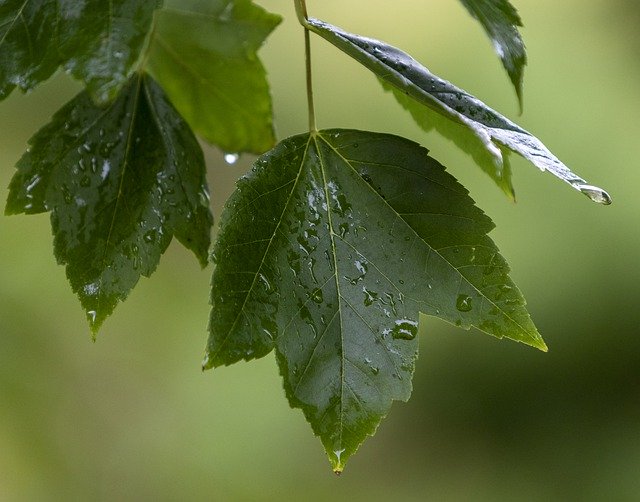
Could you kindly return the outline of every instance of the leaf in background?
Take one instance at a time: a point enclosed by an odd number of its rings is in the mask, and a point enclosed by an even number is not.
[[[128,80],[138,59],[151,25],[154,10],[161,6],[162,0],[52,0],[8,0],[0,3],[0,99],[4,99],[18,85],[24,92],[49,78],[61,64],[77,78],[83,81],[96,102],[105,104],[113,99]]]
[[[246,152],[261,153],[272,147],[275,141],[273,128],[271,100],[265,71],[256,53],[268,35],[280,21],[280,17],[269,13],[247,0],[176,1],[171,2],[158,14],[158,25],[153,39],[149,64],[150,71],[167,92],[175,106],[199,135],[227,152]]]
[[[372,435],[394,400],[407,400],[411,391],[411,379],[418,346],[417,335],[419,312],[438,317],[468,329],[472,325],[498,338],[505,337],[547,350],[526,310],[524,299],[507,274],[508,266],[487,234],[493,227],[491,220],[474,205],[466,190],[418,145],[406,139],[383,134],[344,130],[331,130],[288,138],[255,162],[253,171],[239,181],[235,192],[227,202],[213,256],[216,267],[213,274],[210,336],[203,366],[207,368],[265,356],[274,346],[290,405],[301,408],[316,434],[320,436],[335,470],[340,471],[367,435]]]
[[[162,0],[86,0],[82,2],[75,0],[59,0],[58,32],[60,52],[65,62],[65,68],[77,78],[84,81],[91,95],[98,103],[105,104],[113,99],[128,80],[140,55],[146,37],[150,29],[154,11],[162,5]]]
[[[209,208],[203,154],[193,134],[152,78],[135,75],[108,109],[97,107],[85,90],[55,114],[51,122],[31,138],[29,150],[18,163],[18,170],[11,182],[6,214],[51,212],[55,253],[59,263],[66,265],[67,277],[86,311],[94,334],[119,301],[124,300],[141,275],[150,276],[174,234],[206,266],[212,220]]]
[[[460,0],[472,16],[480,22],[493,44],[495,51],[500,58],[515,88],[521,110],[523,98],[522,90],[524,67],[527,62],[525,46],[518,29],[522,22],[516,9],[506,0]]]
[[[601,188],[587,184],[585,180],[576,175],[546,148],[540,140],[495,111],[476,98],[450,83],[432,74],[423,66],[401,50],[374,39],[367,38],[345,32],[339,28],[315,19],[309,19],[305,22],[308,28],[321,36],[376,74],[379,78],[416,102],[467,128],[485,148],[493,160],[495,171],[492,175],[495,181],[502,180],[507,172],[501,149],[507,149],[519,154],[543,171],[548,171],[589,197],[593,201],[604,204],[611,204],[611,197]],[[504,190],[507,184],[503,181],[498,183]]]
[[[37,1],[33,0],[8,0],[0,3],[0,99],[6,98],[17,85],[24,91],[29,90],[52,75],[60,64],[55,42],[56,36],[56,0]]]

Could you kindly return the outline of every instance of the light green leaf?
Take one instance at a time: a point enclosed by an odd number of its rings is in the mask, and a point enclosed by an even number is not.
[[[382,80],[420,105],[438,113],[446,118],[467,128],[484,147],[493,160],[495,171],[492,176],[495,180],[503,180],[509,171],[505,166],[502,150],[507,149],[521,155],[543,171],[548,171],[597,203],[610,204],[612,199],[603,189],[588,184],[574,173],[546,148],[539,139],[498,113],[476,98],[450,83],[434,75],[403,51],[379,41],[348,33],[323,21],[309,19],[305,21],[307,27],[327,40],[372,71]],[[498,184],[504,188],[508,184],[504,181]]]
[[[261,357],[275,348],[290,405],[301,408],[316,434],[320,437],[337,472],[388,412],[393,400],[408,400],[416,355],[419,312],[446,320],[464,328],[474,326],[498,338],[506,337],[545,350],[545,345],[527,313],[523,297],[508,276],[508,266],[487,234],[494,227],[490,219],[474,205],[466,190],[417,144],[396,136],[349,130],[330,130],[288,138],[256,161],[252,171],[238,182],[237,189],[226,204],[213,257],[216,264],[212,283],[210,335],[203,367],[208,368]]]
[[[515,88],[521,108],[523,99],[522,90],[524,67],[527,62],[525,46],[518,29],[522,22],[516,8],[507,0],[460,0],[465,7],[474,18],[478,20],[491,40],[495,49]]]
[[[31,138],[29,150],[18,163],[18,170],[11,182],[6,214],[51,212],[55,254],[59,263],[66,265],[67,277],[84,307],[94,334],[119,301],[123,301],[142,275],[147,277],[155,270],[160,258],[174,235],[206,265],[212,219],[209,209],[203,154],[193,134],[152,79],[136,74],[108,108],[97,107],[85,90],[56,113],[51,122]]]
[[[162,5],[162,0],[85,0],[81,2],[76,0],[58,0],[60,5],[58,19],[59,49],[65,63],[65,68],[77,78],[85,82],[87,88],[96,102],[104,104],[112,100],[128,80],[139,58],[145,40],[150,29],[154,11]]]
[[[269,13],[247,0],[175,1],[167,2],[166,8],[160,12],[149,59],[149,70],[164,88],[176,107],[198,134],[227,152],[247,152],[262,153],[272,147],[275,141],[272,119],[272,106],[265,70],[257,55],[257,51],[269,34],[280,21],[280,17]]]

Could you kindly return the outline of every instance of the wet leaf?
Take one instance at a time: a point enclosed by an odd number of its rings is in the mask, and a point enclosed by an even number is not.
[[[149,61],[149,69],[168,94],[175,106],[199,135],[228,152],[247,152],[262,153],[272,147],[275,141],[272,119],[272,107],[266,73],[257,53],[264,40],[280,21],[280,17],[269,13],[248,0],[174,1],[166,2],[166,8],[159,13]]]
[[[206,265],[212,219],[209,209],[203,154],[193,134],[152,79],[135,75],[112,104],[106,108],[96,107],[87,92],[82,92],[54,115],[53,120],[30,139],[30,148],[18,163],[18,170],[11,182],[6,210],[7,214],[51,212],[55,254],[59,263],[66,265],[67,277],[85,310],[94,334],[119,301],[123,301],[141,276],[149,276],[155,269],[162,254],[174,236],[195,253],[202,265]]]
[[[86,84],[89,91],[97,102],[103,104],[113,99],[129,78],[138,59],[150,27],[154,10],[161,6],[162,0],[36,0],[8,0],[0,3],[0,99],[4,99],[17,85],[25,92],[50,77],[60,65]]]
[[[227,202],[213,256],[215,267],[212,284],[210,335],[203,367],[207,368],[262,357],[275,348],[288,399],[293,407],[301,408],[324,445],[335,470],[339,471],[365,438],[374,431],[394,400],[408,400],[418,344],[417,336],[419,312],[439,317],[464,328],[475,327],[498,338],[505,337],[547,350],[525,309],[525,300],[508,276],[508,266],[487,234],[494,227],[490,219],[474,205],[466,190],[417,144],[396,136],[349,130],[330,130],[288,138],[257,160],[251,172],[239,181],[235,192]]]
[[[438,77],[401,50],[376,40],[348,33],[334,26],[315,19],[307,19],[308,27],[372,71],[384,82],[409,98],[419,107],[423,107],[465,127],[475,137],[474,144],[482,144],[495,165],[492,177],[508,194],[513,195],[508,180],[510,172],[503,156],[503,150],[509,150],[521,155],[543,171],[548,171],[594,201],[603,204],[611,204],[611,198],[603,189],[588,184],[574,173],[546,148],[540,140],[465,91]],[[403,98],[402,103],[406,108],[409,100]]]
[[[56,20],[56,0],[43,1],[27,0],[8,0],[0,3],[0,99],[5,99],[17,85],[24,91],[29,90],[52,75],[59,65],[59,58],[54,41],[57,37]]]
[[[513,5],[507,0],[460,0],[467,10],[480,23],[491,40],[495,51],[500,58],[515,88],[521,108],[522,108],[522,91],[524,67],[527,63],[525,46],[518,29],[522,24],[519,14]]]
[[[490,176],[493,180],[513,202],[516,198],[512,182],[512,170],[509,160],[510,151],[505,148],[500,149],[501,157],[499,160],[491,151],[487,149],[485,143],[470,129],[461,123],[453,121],[416,101],[402,91],[379,79],[384,89],[393,93],[394,97],[403,108],[409,112],[416,123],[426,132],[434,130],[455,144],[461,150],[470,156],[483,171]]]
[[[64,60],[66,69],[77,78],[85,82],[87,88],[96,101],[103,104],[113,99],[129,78],[139,57],[146,37],[150,29],[154,11],[162,5],[162,0],[85,0],[81,2],[76,0],[59,0],[58,32],[59,36],[59,50]]]

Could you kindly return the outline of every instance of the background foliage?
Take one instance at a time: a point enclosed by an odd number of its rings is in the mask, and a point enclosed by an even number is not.
[[[327,472],[325,455],[300,413],[289,411],[272,358],[201,374],[198,365],[205,340],[209,272],[202,272],[187,251],[173,244],[152,280],[143,280],[92,345],[82,313],[52,255],[48,215],[0,218],[1,263],[0,308],[0,500],[85,498],[102,499],[270,499],[304,493],[307,499],[414,500],[568,500],[633,500],[640,489],[640,383],[639,292],[638,177],[638,34],[627,26],[636,3],[599,0],[518,0],[530,62],[525,75],[525,113],[517,122],[533,131],[585,178],[606,186],[616,201],[609,209],[593,205],[519,159],[512,161],[519,204],[511,205],[486,176],[443,139],[422,132],[368,74],[324,42],[314,40],[319,126],[365,128],[405,135],[429,147],[433,156],[449,167],[498,226],[491,235],[513,267],[512,276],[528,298],[530,310],[551,351],[544,354],[430,319],[422,332],[412,401],[395,405],[373,441],[366,442],[340,481]],[[381,0],[351,0],[346,11],[342,1],[315,2],[312,13],[356,32],[371,34],[409,51],[433,70],[515,119],[517,108],[513,92],[481,29],[455,1],[399,1],[392,16],[381,14],[389,4]],[[272,83],[277,126],[280,138],[306,129],[301,30],[287,1],[263,0],[261,5],[288,18],[261,52]],[[6,187],[28,137],[78,90],[63,76],[25,97],[16,93],[2,104],[0,184]],[[222,162],[220,152],[206,151],[210,165],[229,174],[224,184],[211,185],[216,216],[236,179],[250,165],[247,157],[231,168]]]

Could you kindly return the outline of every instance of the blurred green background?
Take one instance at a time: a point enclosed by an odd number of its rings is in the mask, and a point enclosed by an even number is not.
[[[530,62],[525,74],[525,112],[518,118],[516,97],[481,28],[455,0],[309,0],[310,13],[355,32],[383,39],[410,52],[435,72],[471,92],[539,136],[562,159],[589,182],[607,188],[615,200],[611,207],[599,206],[519,158],[513,161],[518,204],[511,204],[471,160],[437,135],[422,133],[368,73],[320,39],[313,39],[318,120],[321,127],[349,127],[402,134],[422,143],[466,185],[477,202],[498,224],[492,236],[513,268],[512,275],[528,299],[530,311],[551,350],[548,354],[472,331],[460,331],[436,319],[422,319],[419,359],[410,403],[396,403],[376,435],[362,446],[340,479],[332,474],[319,441],[313,436],[300,411],[288,408],[273,356],[202,374],[199,367],[206,339],[210,268],[202,272],[189,252],[172,244],[152,279],[143,279],[92,344],[82,311],[53,256],[48,215],[0,217],[0,500],[435,500],[439,501],[640,500],[640,236],[639,227],[640,6],[636,0],[513,0],[523,18]],[[302,35],[288,0],[262,0],[259,4],[286,17],[261,53],[270,74],[279,137],[305,131],[306,123]],[[6,187],[28,139],[79,87],[62,75],[25,97],[16,93],[0,105],[0,186]],[[251,165],[248,156],[232,167],[223,163],[220,152],[209,149],[212,198],[217,216],[236,179]]]

